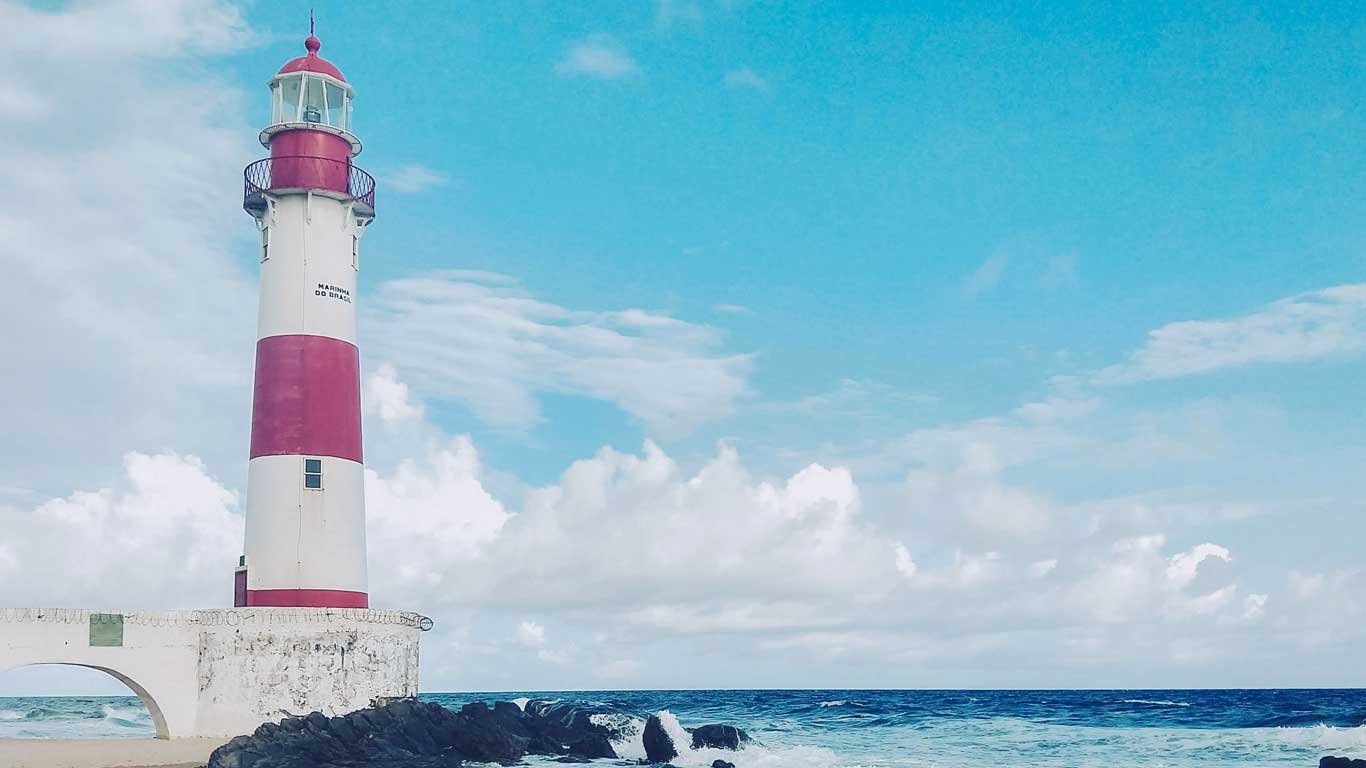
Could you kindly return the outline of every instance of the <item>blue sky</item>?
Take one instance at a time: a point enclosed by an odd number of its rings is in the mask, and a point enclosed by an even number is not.
[[[323,51],[355,85],[359,165],[379,177],[378,221],[364,239],[360,292],[371,521],[375,599],[436,615],[423,685],[432,689],[651,686],[1361,685],[1362,565],[1366,310],[1366,171],[1362,16],[1349,4],[989,5],[662,1],[651,3],[314,4]],[[0,253],[20,289],[4,315],[14,328],[45,317],[39,329],[4,340],[0,355],[28,374],[0,382],[20,445],[0,461],[0,511],[19,546],[0,545],[0,599],[11,603],[133,600],[140,608],[218,604],[239,545],[256,281],[251,223],[237,208],[239,167],[264,153],[254,139],[268,117],[265,81],[303,46],[307,4],[151,0],[137,5],[0,6],[13,32],[1,129],[27,182],[4,193]],[[142,541],[136,599],[101,587],[116,562],[67,528],[74,508],[120,529],[169,515],[157,552],[194,544],[209,555],[177,584],[164,584],[164,560]],[[103,125],[72,125],[58,107],[87,93],[91,81],[121,95]],[[26,189],[78,189],[71,207]]]
[[[1291,294],[1350,281],[1361,274],[1362,155],[1359,151],[1360,23],[1347,6],[1306,16],[1289,7],[1136,7],[1100,14],[1082,7],[903,8],[900,4],[675,4],[671,15],[646,3],[590,4],[572,7],[375,8],[341,4],[317,8],[326,50],[358,86],[357,118],[367,149],[360,162],[375,171],[415,161],[452,179],[447,185],[403,198],[389,191],[382,219],[366,244],[368,285],[426,269],[479,269],[515,276],[527,289],[570,307],[650,307],[726,329],[729,349],[754,354],[753,400],[797,399],[857,378],[936,398],[935,407],[891,415],[902,428],[992,414],[1047,392],[1048,378],[1110,364],[1140,343],[1148,330],[1173,320],[1232,315]],[[530,456],[522,439],[486,448],[549,480],[567,460],[606,442],[633,444],[645,436],[638,427],[577,403],[557,403],[533,434],[538,447]],[[1239,371],[1232,382],[1197,381],[1130,394],[1144,402],[1206,394],[1285,398],[1297,409],[1342,393],[1349,376],[1336,369],[1339,385],[1284,384],[1282,372]],[[283,39],[232,58],[232,70],[249,88],[272,61],[295,54],[298,10],[286,3],[253,8],[249,18]],[[633,64],[620,78],[556,73],[570,46],[595,37]],[[689,446],[704,452],[715,437],[766,429],[744,415],[699,431]],[[440,414],[456,430],[479,428],[456,407]],[[762,87],[724,84],[736,71],[754,72]],[[716,314],[720,304],[744,306],[747,314]],[[256,99],[254,123],[264,120],[264,99]]]

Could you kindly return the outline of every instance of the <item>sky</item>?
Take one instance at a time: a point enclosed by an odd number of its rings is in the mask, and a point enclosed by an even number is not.
[[[423,639],[423,690],[823,687],[1221,687],[1366,685],[1366,471],[1366,109],[1366,19],[1350,4],[943,4],[640,0],[614,3],[313,4],[323,51],[356,88],[357,164],[378,177],[377,221],[364,238],[359,288],[372,606],[424,612],[437,624]],[[6,296],[0,310],[0,605],[157,609],[227,606],[242,534],[257,292],[256,232],[240,207],[241,167],[261,156],[271,74],[303,50],[309,4],[186,0],[0,3],[0,257]],[[30,668],[0,674],[0,694],[120,691],[117,683],[61,670]]]

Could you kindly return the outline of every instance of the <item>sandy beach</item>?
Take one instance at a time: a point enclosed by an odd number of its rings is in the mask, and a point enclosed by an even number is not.
[[[151,739],[0,739],[0,766],[7,768],[170,768],[188,768],[202,766],[214,749],[225,743],[227,739],[207,738],[169,740]]]

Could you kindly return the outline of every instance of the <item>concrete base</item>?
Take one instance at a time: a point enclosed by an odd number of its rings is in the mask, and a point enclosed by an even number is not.
[[[68,664],[103,670],[125,683],[147,706],[160,738],[229,737],[250,732],[261,723],[317,710],[333,716],[369,706],[375,699],[416,696],[418,688],[419,637],[431,624],[420,614],[362,609],[295,608],[241,608],[228,610],[106,613],[72,609],[0,609],[0,671],[33,664]]]

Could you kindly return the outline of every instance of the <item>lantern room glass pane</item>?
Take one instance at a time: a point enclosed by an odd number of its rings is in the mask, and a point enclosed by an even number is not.
[[[331,83],[326,83],[326,98],[328,110],[327,124],[344,129],[348,128],[345,116],[345,98],[344,91],[341,87]]]
[[[305,94],[301,118],[303,122],[321,123],[325,122],[326,107],[324,99],[324,82],[318,78],[306,78]]]
[[[280,93],[280,111],[274,123],[294,122],[300,119],[299,114],[300,89],[302,78],[298,77],[292,77],[279,81]]]

